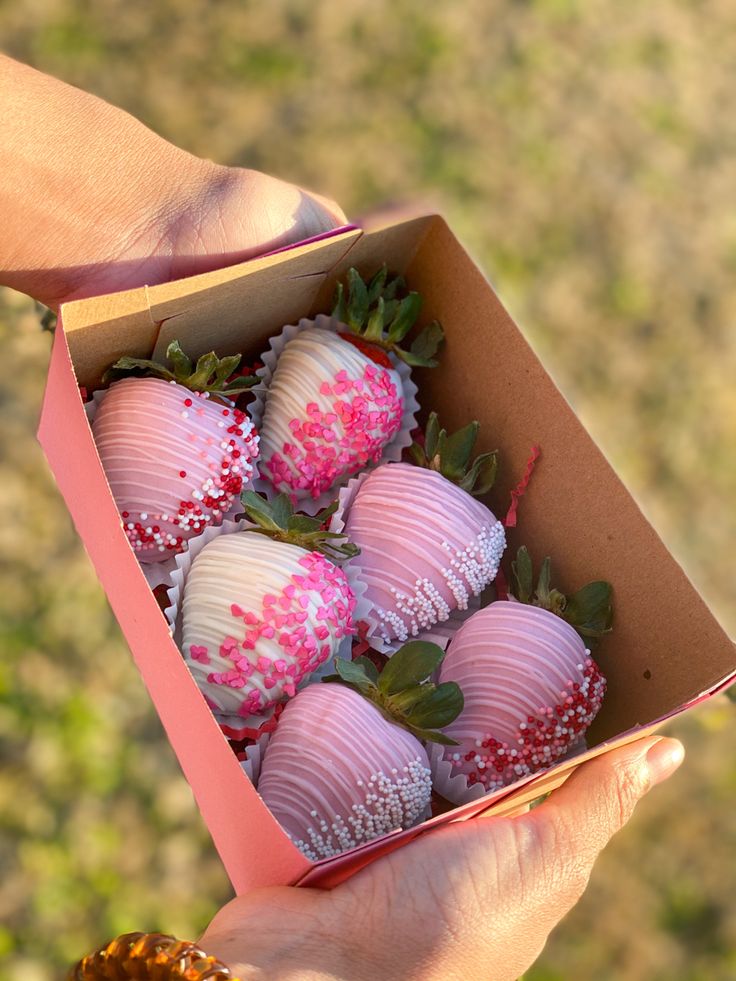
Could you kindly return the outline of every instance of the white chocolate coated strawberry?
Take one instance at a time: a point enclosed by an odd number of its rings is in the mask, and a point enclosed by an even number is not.
[[[258,784],[258,792],[296,846],[312,861],[328,858],[397,829],[412,827],[424,818],[432,795],[428,757],[421,743],[406,730],[386,720],[376,708],[356,692],[340,684],[311,684],[286,706],[267,747]]]
[[[185,659],[198,685],[212,707],[227,713],[245,716],[265,711],[284,697],[294,695],[298,684],[330,657],[335,655],[342,639],[353,633],[352,613],[356,602],[343,572],[319,552],[313,552],[251,532],[238,532],[214,538],[194,559],[185,584],[182,608],[182,645]]]
[[[253,461],[258,455],[258,438],[249,419],[242,412],[170,381],[154,378],[127,378],[114,383],[100,400],[92,425],[93,437],[129,541],[141,563],[162,561],[183,550],[186,541],[202,532],[207,526],[218,526],[253,474]]]
[[[444,729],[445,733],[461,745],[444,749],[444,756],[458,772],[466,776],[470,785],[478,783],[491,792],[558,761],[582,738],[600,708],[607,684],[578,633],[558,616],[546,610],[513,601],[498,601],[474,614],[458,630],[450,644],[440,670],[440,681],[455,681],[464,693],[464,708],[458,718]]]
[[[378,621],[378,634],[386,641],[404,641],[447,619],[454,610],[467,609],[470,596],[476,596],[496,577],[506,541],[503,527],[488,508],[435,471],[404,463],[390,463],[379,466],[362,481],[352,502],[343,516],[345,523],[344,534],[362,551],[349,563],[367,587],[366,597],[372,605],[371,615]]]
[[[401,426],[403,404],[401,380],[395,370],[376,363],[333,331],[311,326],[288,342],[280,355],[267,393],[261,432],[262,475],[280,492],[288,492],[294,499],[317,498],[347,475],[351,475],[380,459],[384,448],[395,437]]]

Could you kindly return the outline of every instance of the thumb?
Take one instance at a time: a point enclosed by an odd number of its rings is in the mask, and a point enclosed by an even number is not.
[[[543,805],[517,820],[526,824],[534,845],[527,853],[533,867],[527,871],[545,881],[564,902],[566,912],[575,903],[586,887],[594,862],[605,845],[630,819],[637,803],[651,788],[673,774],[684,758],[684,748],[676,739],[657,737],[639,741],[601,756],[582,766]]]

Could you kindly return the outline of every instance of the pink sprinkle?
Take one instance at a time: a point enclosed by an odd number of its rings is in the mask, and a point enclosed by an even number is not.
[[[271,661],[267,658],[262,656],[257,659],[256,665],[258,669],[261,673],[265,673],[271,666]]]
[[[230,611],[233,616],[239,618],[243,617],[245,611],[237,604],[233,603],[230,608]]]
[[[210,659],[208,653],[208,649],[206,646],[190,645],[190,654],[192,658],[206,665],[210,663]]]

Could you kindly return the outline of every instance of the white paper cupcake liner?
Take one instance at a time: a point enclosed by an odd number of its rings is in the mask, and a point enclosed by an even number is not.
[[[280,333],[270,339],[270,347],[260,358],[264,366],[255,373],[262,380],[251,390],[255,398],[247,408],[256,430],[261,430],[268,390],[279,358],[286,344],[307,328],[315,327],[336,332],[340,325],[336,318],[319,315],[314,319],[302,318],[297,325],[286,325]],[[385,462],[401,460],[404,450],[412,444],[412,432],[416,428],[419,405],[417,398],[418,389],[411,377],[411,368],[393,354],[388,355],[401,380],[403,392],[403,410],[400,429],[391,442],[385,446],[380,460],[370,465],[369,470]],[[312,516],[327,506],[333,501],[339,488],[350,480],[350,475],[346,475],[316,499],[309,497],[299,500],[297,509]],[[265,477],[260,476],[254,480],[254,487],[271,500],[277,495],[274,487]]]
[[[452,766],[450,762],[444,758],[445,747],[433,742],[427,747],[432,775],[433,788],[441,797],[458,806],[480,799],[490,792],[485,790],[481,784],[469,785],[467,777]],[[587,745],[585,738],[581,737],[568,751],[563,757],[538,772],[544,772],[553,766],[570,759],[586,751]],[[512,783],[507,787],[513,787]]]
[[[181,632],[180,613],[184,587],[193,561],[206,545],[219,536],[239,532],[253,525],[245,520],[236,521],[229,518],[217,526],[209,526],[199,535],[189,541],[189,548],[174,557],[174,567],[170,576],[170,587],[168,591],[169,604],[164,610],[164,615],[169,623],[175,642],[181,648]]]
[[[264,733],[255,743],[245,749],[240,758],[241,767],[256,788],[257,786],[263,760],[267,747],[271,737],[271,733]]]
[[[172,585],[172,577],[177,567],[176,563],[177,555],[160,562],[138,562],[149,586],[152,590],[162,585],[168,588]],[[84,406],[90,428],[102,399],[106,396],[109,389],[97,389],[92,394],[91,398]],[[240,498],[234,500],[230,508],[223,516],[223,522],[233,520],[235,516],[243,510]],[[258,458],[250,461],[253,468],[253,472],[250,478],[243,486],[244,490],[254,487],[255,483],[259,479]],[[185,554],[191,543],[197,541],[198,535],[185,542],[184,552],[178,554]],[[230,400],[226,400],[230,405],[235,404]]]
[[[360,564],[360,555],[353,560],[349,560],[343,564],[342,568],[356,597],[356,608],[354,619],[366,625],[365,638],[374,649],[389,656],[394,653],[407,642],[398,640],[386,641],[381,635],[380,622],[373,613],[373,607],[366,595],[368,585],[361,575]],[[436,643],[445,651],[452,638],[462,624],[466,620],[481,607],[481,601],[479,597],[470,597],[467,610],[454,610],[445,621],[439,621],[427,630],[409,639]],[[338,533],[344,533],[346,523],[345,516],[352,504],[362,483],[369,475],[371,471],[365,471],[350,480],[339,492],[337,509],[329,522],[329,530]]]

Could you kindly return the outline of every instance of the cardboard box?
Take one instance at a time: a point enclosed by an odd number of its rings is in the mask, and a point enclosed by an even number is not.
[[[333,885],[378,856],[447,821],[510,812],[560,783],[584,760],[637,737],[728,685],[736,676],[736,649],[638,508],[637,504],[574,414],[474,263],[439,216],[427,216],[369,232],[350,229],[236,266],[176,282],[67,304],[61,310],[39,430],[41,443],[237,893],[268,884]],[[510,551],[525,541],[535,556],[553,555],[560,589],[571,589],[595,577],[611,580],[615,591],[615,629],[595,653],[610,684],[604,705],[588,736],[593,749],[571,761],[411,829],[374,841],[342,856],[313,865],[292,845],[251,786],[193,681],[129,545],[96,452],[77,386],[95,389],[106,367],[124,353],[140,357],[161,356],[175,337],[193,357],[214,348],[220,356],[241,351],[256,358],[283,325],[328,309],[335,283],[353,264],[366,276],[386,262],[424,296],[422,320],[440,319],[448,337],[439,370],[417,372],[422,407],[438,410],[443,425],[453,429],[475,418],[481,422],[480,448],[501,450],[501,476],[489,503],[501,515],[534,443],[544,452],[522,506],[519,528],[509,533]]]

